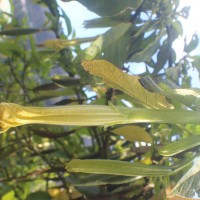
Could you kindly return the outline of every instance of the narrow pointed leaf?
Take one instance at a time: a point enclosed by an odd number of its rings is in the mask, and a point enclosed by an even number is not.
[[[191,136],[186,139],[185,139],[171,143],[167,145],[163,148],[160,149],[159,152],[161,155],[166,156],[172,156],[187,150],[189,149],[200,145],[200,136],[198,135],[196,136]]]
[[[73,105],[76,104],[76,105],[81,104],[85,101],[87,100],[85,99],[71,98],[69,99],[64,99],[53,104],[55,105],[59,105],[60,106],[64,105],[73,104]]]
[[[32,34],[43,31],[42,29],[26,28],[11,28],[13,29],[9,29],[1,31],[0,30],[0,35],[16,36],[31,34]]]
[[[44,90],[41,88],[38,89],[40,90],[34,90],[35,93],[36,91],[36,96],[30,100],[30,103],[46,100],[48,99],[57,97],[62,96],[67,96],[74,95],[74,91],[73,88],[65,88],[67,89],[63,88],[62,90],[56,90],[56,87],[53,91],[53,88],[52,90],[48,89]]]
[[[61,9],[62,15],[61,16],[64,20],[67,27],[68,36],[72,33],[73,29],[72,30],[72,25],[70,19],[62,8],[59,6],[60,11]]]
[[[170,167],[154,165],[145,165],[137,163],[133,163],[121,161],[111,160],[80,160],[76,159],[67,163],[66,167],[69,172],[78,172],[96,174],[111,174],[115,175],[132,176],[161,176],[168,175],[173,171]]]
[[[51,90],[55,90],[59,88],[58,85],[57,85],[54,83],[45,83],[47,84],[43,84],[36,87],[32,89],[34,92],[45,91]]]
[[[116,21],[106,17],[104,18],[99,18],[90,20],[84,21],[84,27],[87,28],[99,28],[112,27],[118,25],[124,21]]]
[[[81,85],[81,79],[79,78],[64,76],[59,75],[55,75],[52,79],[53,82],[57,85],[63,87],[69,87],[74,86],[72,87],[79,86]]]
[[[157,57],[156,69],[154,70],[159,71],[163,68],[164,68],[165,65],[171,53],[171,46],[167,39],[164,41],[163,42],[163,43],[161,47],[160,47],[158,52]]]
[[[199,43],[199,38],[197,34],[194,34],[191,40],[188,45],[185,45],[184,50],[186,53],[190,53],[191,51],[195,50],[197,46]]]

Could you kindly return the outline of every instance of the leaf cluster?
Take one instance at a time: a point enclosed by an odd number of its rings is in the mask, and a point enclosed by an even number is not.
[[[76,38],[76,34],[68,16],[55,0],[35,0],[31,2],[46,9],[44,24],[40,27],[32,27],[28,22],[28,15],[20,21],[14,14],[17,8],[10,14],[11,21],[1,21],[0,42],[0,98],[2,102],[11,102],[23,105],[40,106],[79,105],[85,104],[96,105],[107,105],[112,104],[116,106],[166,110],[173,109],[195,112],[199,111],[199,89],[191,89],[189,69],[199,69],[199,55],[192,54],[198,44],[198,37],[195,33],[190,41],[185,43],[181,58],[177,58],[177,54],[172,45],[177,38],[183,34],[183,30],[180,19],[188,17],[190,8],[186,7],[179,11],[179,0],[109,0],[76,0],[101,17],[85,22],[85,28],[94,28],[109,27],[108,31],[96,37],[84,38]],[[190,191],[186,192],[184,188],[188,187],[191,177],[195,192],[199,194],[198,188],[194,187],[197,181],[195,174],[200,175],[198,170],[186,172],[192,165],[194,155],[198,155],[198,150],[200,129],[199,125],[166,123],[152,123],[144,121],[143,123],[105,127],[82,127],[64,126],[30,125],[14,128],[0,135],[0,176],[1,184],[0,197],[4,200],[27,199],[31,200],[38,199],[93,199],[164,199],[167,191],[186,173],[186,178],[183,177],[173,191],[174,195],[178,194],[188,197],[194,195]],[[36,36],[49,31],[55,36],[38,43]],[[144,66],[145,72],[134,77],[136,65]],[[82,50],[81,43],[91,42],[88,48]],[[164,118],[172,120],[178,116],[168,116]],[[71,0],[63,0],[64,3]],[[183,180],[187,180],[184,186]]]

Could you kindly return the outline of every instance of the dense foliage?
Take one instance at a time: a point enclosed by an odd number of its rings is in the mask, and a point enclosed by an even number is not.
[[[194,68],[199,71],[199,56],[191,54],[198,44],[198,36],[194,34],[192,40],[186,42],[181,58],[177,58],[177,54],[172,45],[175,40],[184,33],[180,20],[187,19],[189,12],[189,7],[179,8],[179,0],[83,0],[76,0],[101,17],[85,22],[85,28],[109,27],[110,29],[103,34],[96,37],[78,38],[66,13],[60,8],[55,0],[33,0],[32,3],[46,8],[46,20],[42,27],[29,27],[27,15],[21,21],[15,16],[16,8],[12,5],[12,14],[1,12],[0,51],[0,97],[2,102],[11,102],[26,106],[50,106],[87,104],[92,105],[109,105],[114,109],[119,106],[124,107],[142,108],[142,111],[149,113],[148,120],[135,123],[114,125],[103,127],[96,126],[86,127],[42,125],[26,125],[11,129],[0,135],[0,196],[2,200],[26,199],[30,200],[39,199],[47,200],[54,199],[93,199],[97,200],[116,199],[165,199],[166,195],[183,176],[178,185],[174,188],[173,193],[188,197],[199,195],[198,181],[199,171],[191,167],[194,159],[198,154],[200,127],[197,119],[199,107],[199,89],[191,89],[191,78],[188,74],[188,70]],[[56,37],[39,43],[36,39],[36,35],[49,30]],[[138,63],[147,70],[138,76],[133,76],[136,72],[135,67]],[[151,124],[151,112],[161,111],[156,122]],[[80,44],[90,41],[90,47],[81,50]],[[170,114],[172,109],[175,109],[174,115]],[[164,120],[159,119],[163,116]]]

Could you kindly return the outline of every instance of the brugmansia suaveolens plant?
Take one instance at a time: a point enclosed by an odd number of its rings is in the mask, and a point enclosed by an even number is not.
[[[129,95],[133,100],[135,102],[151,108],[132,108],[110,105],[109,106],[97,105],[81,105],[71,106],[49,107],[28,107],[22,106],[12,103],[0,103],[1,121],[0,119],[1,132],[6,132],[9,128],[27,124],[48,124],[59,125],[82,126],[111,126],[117,124],[140,123],[145,122],[156,123],[187,124],[199,124],[200,113],[196,111],[180,110],[172,109],[173,105],[169,104],[163,95],[155,93],[151,93],[142,86],[139,81],[140,77],[136,76],[132,76],[124,73],[113,65],[105,60],[96,60],[92,61],[83,61],[82,64],[85,70],[94,75],[98,76],[103,79],[103,81],[114,88],[118,89]]]
[[[83,61],[82,64],[85,70],[91,74],[100,77],[105,83],[114,88],[120,90],[129,96],[132,100],[135,103],[143,107],[128,107],[116,106],[111,103],[107,106],[101,105],[83,105],[67,106],[45,107],[39,107],[23,106],[12,103],[0,103],[0,132],[5,132],[10,128],[28,124],[46,124],[59,125],[82,126],[102,126],[106,127],[118,124],[141,123],[159,123],[182,124],[200,124],[200,112],[189,110],[174,109],[173,105],[168,102],[163,92],[157,93],[150,92],[141,85],[139,76],[132,76],[124,73],[109,62],[102,60],[95,60],[91,61]],[[129,176],[156,176],[171,175],[189,165],[193,161],[193,157],[184,159],[177,165],[170,167],[160,165],[158,166],[110,160],[73,160],[68,163],[66,167],[69,172],[75,172],[118,175]],[[183,140],[170,144],[159,150],[160,155],[167,156],[172,156],[185,150],[199,145],[199,136],[190,136],[187,140]],[[181,90],[181,95],[179,90],[172,90],[165,95],[175,100],[181,98],[183,103],[188,106],[193,106],[193,104],[198,107],[199,98],[198,91],[190,90],[190,96],[187,95],[187,90]],[[191,99],[195,99],[195,101],[191,101]]]

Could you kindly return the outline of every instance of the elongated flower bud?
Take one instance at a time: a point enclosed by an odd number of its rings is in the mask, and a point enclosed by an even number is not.
[[[155,109],[133,108],[122,107],[110,105],[111,106],[95,105],[81,105],[69,106],[47,107],[46,108],[40,107],[26,107],[11,103],[0,103],[0,132],[4,132],[10,128],[15,127],[26,124],[46,124],[59,125],[82,126],[109,126],[117,124],[140,123],[160,123],[183,124],[200,124],[200,112],[196,111],[181,110],[161,109]]]
[[[45,124],[62,125],[85,126],[97,126],[101,125],[106,126],[114,124],[119,124],[123,122],[124,118],[123,114],[122,114],[113,106],[84,105],[68,106],[46,107],[47,108],[39,107],[28,107],[22,106],[12,103],[0,103],[0,115],[1,121],[0,119],[1,132],[4,132],[10,128],[15,127],[26,124]]]

